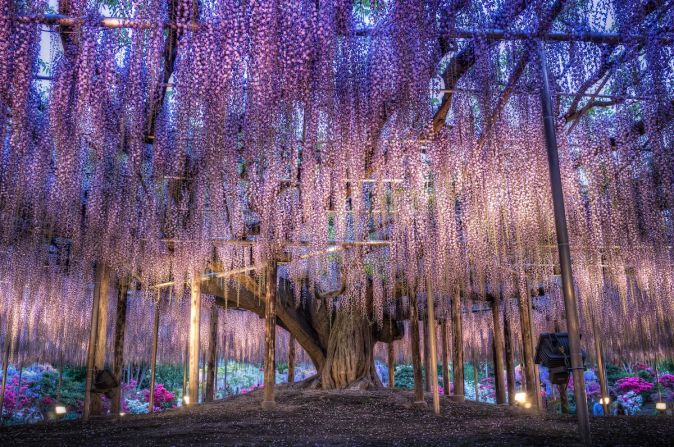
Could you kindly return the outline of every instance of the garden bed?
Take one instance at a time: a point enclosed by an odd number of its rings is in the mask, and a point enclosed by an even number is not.
[[[200,445],[207,444],[230,445],[257,445],[274,443],[280,445],[494,445],[514,444],[521,445],[573,445],[577,443],[574,418],[569,416],[536,416],[507,407],[470,402],[458,403],[442,399],[442,416],[436,418],[431,411],[411,407],[412,393],[403,390],[369,392],[296,390],[281,386],[277,394],[278,407],[273,411],[260,410],[261,391],[187,409],[176,409],[153,415],[125,416],[116,421],[110,418],[93,420],[87,423],[72,421],[0,428],[0,445]],[[593,441],[595,445],[670,445],[674,435],[674,425],[672,417],[626,417],[592,418]]]

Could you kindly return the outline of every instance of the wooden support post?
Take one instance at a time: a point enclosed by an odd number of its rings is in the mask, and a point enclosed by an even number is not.
[[[426,406],[426,403],[424,399],[422,378],[421,363],[420,343],[419,324],[418,301],[415,292],[413,292],[410,297],[411,340],[413,371],[415,390],[415,396],[414,405],[419,406]]]
[[[275,405],[275,395],[274,391],[275,381],[275,372],[276,368],[275,361],[275,343],[276,321],[276,303],[277,281],[277,264],[275,259],[270,261],[267,268],[265,314],[265,352],[264,375],[264,396],[262,404],[262,409],[272,409]]]
[[[477,356],[475,350],[473,350],[473,377],[475,396],[475,401],[478,402],[479,400],[479,376],[478,378],[479,370],[479,364],[477,360]]]
[[[427,316],[429,349],[430,361],[427,366],[430,371],[430,385],[433,398],[433,408],[436,415],[440,415],[440,405],[437,372],[437,348],[436,344],[437,336],[436,323],[434,311],[434,302],[431,279],[427,277]]]
[[[504,375],[504,351],[503,332],[501,326],[501,296],[496,296],[492,303],[493,339],[493,345],[495,380],[496,402],[498,404],[506,404],[506,393]]]
[[[212,306],[210,315],[209,340],[207,365],[206,388],[204,399],[205,402],[212,402],[215,397],[215,377],[216,359],[217,347],[218,325],[218,316],[219,312],[218,307],[215,303]]]
[[[97,262],[95,273],[95,283],[92,302],[90,332],[89,337],[87,353],[87,367],[85,385],[85,393],[83,413],[82,421],[87,421],[92,414],[98,414],[100,411],[100,399],[96,394],[92,393],[95,377],[95,371],[97,366],[98,340],[99,331],[98,327],[100,320],[100,302],[104,290],[107,291],[107,270],[103,264]]]
[[[601,338],[601,334],[600,333],[594,317],[592,317],[593,330],[593,334],[599,381],[600,382],[601,398],[600,402],[603,408],[605,417],[609,415],[608,395],[607,380],[603,356],[603,350]]]
[[[113,374],[118,384],[114,391],[111,401],[111,414],[118,417],[121,411],[122,387],[123,378],[122,375],[123,367],[124,345],[126,323],[128,286],[129,288],[128,280],[121,280],[118,284],[118,293],[116,311],[115,334],[113,360]]]
[[[107,345],[107,326],[109,303],[109,269],[105,266],[100,282],[97,281],[99,297],[98,308],[98,319],[96,340],[95,367],[94,375],[92,385],[95,384],[96,373],[105,369]],[[96,393],[92,393],[91,398],[90,415],[101,415],[102,411],[102,402],[100,394]]]
[[[7,318],[5,336],[3,358],[3,362],[2,381],[0,387],[0,420],[3,413],[5,392],[7,383],[7,373],[11,349],[12,329],[14,312],[12,308],[7,313]]]
[[[527,398],[532,404],[532,406],[537,408],[536,386],[533,345],[533,338],[529,302],[529,298],[525,287],[520,287],[519,300],[520,325],[522,334],[524,373],[526,385]]]
[[[288,344],[288,374],[287,383],[294,383],[295,379],[295,357],[296,353],[295,344],[295,337],[290,334]]]
[[[158,337],[160,317],[160,298],[159,292],[155,306],[154,322],[153,327],[153,335],[151,359],[150,382],[149,409],[150,414],[154,411],[155,393],[156,364],[157,360],[158,341]]]
[[[190,326],[189,339],[189,376],[188,389],[189,405],[196,405],[199,401],[199,371],[200,349],[200,319],[201,307],[200,274],[197,270],[192,273],[191,286]]]
[[[515,376],[514,353],[510,323],[507,309],[504,309],[503,320],[504,345],[505,349],[505,364],[506,368],[508,403],[510,406],[515,405],[515,399],[516,389]]]
[[[447,326],[446,319],[441,320],[441,331],[442,353],[443,389],[445,397],[450,397],[450,385],[449,362],[449,346],[447,332]]]
[[[452,327],[453,362],[454,392],[451,398],[458,401],[465,401],[464,375],[463,342],[462,324],[461,303],[461,297],[460,288],[456,287],[454,296],[451,305]]]
[[[187,386],[188,374],[189,352],[189,339],[187,339],[185,345],[183,360],[183,380],[182,393],[183,399],[182,401],[183,405],[187,405],[187,402],[185,402],[185,398],[187,395]]]
[[[560,395],[560,399],[561,413],[564,414],[569,414],[569,404],[567,392],[567,385],[566,383],[558,385]]]
[[[388,387],[392,389],[395,388],[395,366],[394,349],[393,342],[389,342],[387,345],[387,349],[388,371]]]
[[[428,322],[428,314],[427,311],[423,320],[425,324],[422,325],[423,341],[423,361],[424,383],[424,392],[431,392],[430,361],[429,339]]]

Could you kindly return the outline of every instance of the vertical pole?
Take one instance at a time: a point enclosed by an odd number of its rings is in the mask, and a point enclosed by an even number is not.
[[[593,316],[592,320],[594,336],[595,351],[597,362],[597,366],[601,393],[601,404],[603,408],[605,417],[609,415],[608,394],[606,375],[606,373],[603,356],[603,348],[600,333]]]
[[[183,382],[182,391],[183,401],[183,405],[186,405],[185,400],[186,395],[187,397],[187,379],[188,373],[189,351],[189,339],[187,339],[185,344],[185,348],[183,360]]]
[[[103,265],[103,271],[99,282],[97,280],[99,298],[98,299],[98,319],[96,341],[95,345],[96,349],[95,354],[95,370],[93,378],[92,386],[95,386],[96,372],[101,371],[105,368],[106,353],[107,347],[107,325],[109,302],[109,269]],[[92,393],[90,403],[90,415],[100,415],[102,411],[102,402],[100,394]]]
[[[437,372],[437,348],[436,343],[437,337],[436,322],[434,312],[434,302],[431,279],[427,276],[427,320],[428,328],[427,332],[428,336],[430,361],[427,366],[430,371],[430,386],[433,398],[433,408],[436,415],[440,415],[440,405]]]
[[[508,310],[504,308],[503,319],[503,323],[504,345],[507,381],[508,405],[515,405],[515,399],[516,389],[515,376],[514,353],[512,343],[512,337],[510,325],[510,320],[508,314]]]
[[[118,384],[114,391],[111,403],[111,413],[116,416],[121,413],[122,386],[123,379],[122,375],[124,351],[124,344],[126,323],[127,305],[127,297],[129,285],[127,280],[125,279],[118,282],[118,293],[116,311],[115,334],[113,360],[113,374]]]
[[[156,367],[158,344],[158,337],[160,317],[160,297],[158,293],[155,309],[153,331],[153,337],[151,359],[150,382],[149,408],[149,412],[154,412]]]
[[[542,83],[541,95],[544,127],[552,193],[558,247],[562,280],[562,290],[564,298],[572,370],[574,381],[574,392],[577,405],[576,411],[579,433],[583,442],[589,444],[591,440],[589,419],[586,396],[580,340],[578,312],[574,286],[563,193],[557,147],[555,120],[553,115],[546,59],[543,44],[539,42],[539,53],[541,65]]]
[[[428,328],[428,311],[426,308],[426,314],[424,320],[426,324],[422,324],[423,342],[423,361],[424,383],[424,392],[431,392],[431,379],[430,362],[429,337],[430,339]]]
[[[200,338],[200,319],[201,305],[200,276],[199,272],[195,270],[192,275],[191,284],[190,328],[189,337],[189,378],[188,387],[189,405],[196,405],[199,401],[199,382]]]
[[[501,296],[499,295],[494,297],[492,304],[493,330],[493,346],[494,362],[495,378],[496,400],[497,404],[506,404],[506,395],[504,375],[504,351],[503,332],[501,326]]]
[[[418,301],[415,290],[410,295],[410,308],[411,330],[411,344],[415,395],[414,405],[419,406],[426,406],[423,393],[422,373],[421,368],[420,338],[419,333],[419,324]]]
[[[479,371],[479,363],[477,359],[477,355],[475,350],[473,350],[473,378],[475,394],[475,401],[478,402],[479,400],[479,379],[478,375]]]
[[[296,353],[295,346],[295,337],[290,334],[288,344],[288,374],[287,383],[294,383],[295,379],[295,357]]]
[[[443,391],[445,396],[448,397],[450,396],[450,386],[449,363],[449,355],[448,350],[449,348],[447,332],[447,326],[446,319],[441,320],[441,329],[442,355],[442,364],[443,386]]]
[[[208,356],[207,363],[206,389],[204,397],[204,402],[210,402],[214,400],[215,382],[216,354],[217,350],[217,345],[218,313],[219,313],[217,304],[213,303],[210,316]]]
[[[95,283],[92,301],[91,318],[87,355],[87,361],[83,415],[83,421],[87,421],[92,413],[92,389],[94,381],[94,372],[96,365],[97,341],[98,333],[100,293],[101,285],[105,272],[105,268],[101,263],[97,263],[95,273]]]
[[[527,395],[533,406],[537,407],[537,403],[535,386],[535,371],[534,362],[533,341],[531,321],[528,292],[525,285],[520,284],[519,291],[519,301],[518,299],[520,318],[520,324],[522,335],[522,347],[523,345],[522,355],[524,366],[524,372]]]
[[[393,342],[389,342],[387,345],[387,349],[388,371],[388,387],[392,389],[395,388],[395,368],[394,349]]]
[[[10,309],[7,316],[7,320],[5,338],[4,344],[3,361],[2,382],[0,386],[0,421],[1,419],[4,406],[4,398],[6,389],[7,379],[7,375],[11,346],[12,331],[13,317],[14,314],[13,309]]]
[[[452,400],[465,401],[464,374],[463,337],[462,328],[461,301],[461,294],[460,289],[457,285],[451,305],[452,327],[453,362],[454,392],[452,396]]]
[[[277,264],[275,259],[271,259],[267,268],[265,312],[265,345],[264,382],[264,395],[262,407],[266,409],[273,408],[275,404],[274,388],[276,379],[275,374],[275,343],[276,321],[276,309],[277,275]]]

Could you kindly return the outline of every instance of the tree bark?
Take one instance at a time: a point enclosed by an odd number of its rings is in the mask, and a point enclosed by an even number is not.
[[[434,306],[434,299],[432,291],[432,286],[430,278],[426,278],[427,288],[427,310],[428,332],[430,361],[427,367],[430,371],[430,385],[432,393],[434,413],[438,416],[440,413],[440,405],[437,375],[437,349],[436,344],[437,336]]]
[[[120,414],[121,409],[122,387],[123,379],[122,374],[123,368],[124,346],[126,323],[127,306],[128,280],[121,280],[118,284],[118,293],[116,311],[115,333],[113,361],[113,374],[118,384],[114,391],[111,401],[111,413],[116,416]]]
[[[204,398],[204,402],[213,402],[215,395],[215,375],[217,347],[218,323],[218,316],[219,310],[217,305],[213,305],[211,308],[208,353],[207,365],[206,388]]]
[[[424,383],[424,392],[431,392],[431,382],[430,359],[430,352],[429,348],[430,342],[428,318],[428,313],[423,320],[425,324],[422,325],[423,341],[423,361]]]
[[[91,320],[87,356],[87,370],[86,374],[83,416],[83,421],[87,421],[91,415],[100,414],[100,399],[92,390],[94,384],[97,355],[97,347],[99,331],[98,330],[101,290],[102,288],[106,288],[105,283],[107,273],[105,267],[100,263],[96,265],[95,276],[95,285],[93,294],[91,314]]]

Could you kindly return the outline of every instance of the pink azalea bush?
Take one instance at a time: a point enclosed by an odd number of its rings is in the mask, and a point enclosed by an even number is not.
[[[620,394],[624,394],[631,391],[638,394],[649,391],[653,388],[653,384],[645,380],[640,377],[633,376],[631,377],[627,377],[617,380],[615,384],[616,388],[619,390]]]
[[[175,395],[165,388],[163,384],[156,384],[154,390],[154,411],[162,411],[160,410],[171,408],[175,406]],[[142,391],[146,401],[149,403],[150,393],[150,389],[145,389]]]

